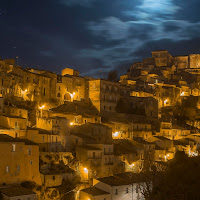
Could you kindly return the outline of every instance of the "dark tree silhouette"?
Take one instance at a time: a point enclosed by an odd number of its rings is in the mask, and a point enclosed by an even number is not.
[[[108,73],[108,79],[107,77],[108,81],[117,82],[118,82],[118,72],[115,70],[111,71]]]

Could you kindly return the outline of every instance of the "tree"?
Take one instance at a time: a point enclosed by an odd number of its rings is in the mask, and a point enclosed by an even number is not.
[[[200,192],[198,188],[200,183],[200,161],[199,157],[196,157],[190,158],[183,152],[177,152],[174,159],[170,162],[165,172],[162,173],[162,176],[160,176],[155,185],[155,181],[154,181],[152,193],[152,198],[150,199],[157,200],[161,200],[159,199],[166,200],[174,199],[179,200],[191,200],[200,199]]]
[[[118,72],[115,70],[111,71],[108,73],[108,79],[107,77],[108,81],[117,82],[118,82]]]

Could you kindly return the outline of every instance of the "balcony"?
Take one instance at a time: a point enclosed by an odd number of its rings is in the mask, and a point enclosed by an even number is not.
[[[113,165],[113,162],[107,162],[105,163],[103,164],[105,165]]]
[[[113,152],[104,152],[104,155],[113,155]]]
[[[90,156],[89,155],[88,160],[92,160],[101,159],[103,158],[101,156],[97,156],[93,157],[94,156]]]

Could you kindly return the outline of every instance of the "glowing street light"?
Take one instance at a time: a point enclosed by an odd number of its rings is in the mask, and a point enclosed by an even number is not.
[[[24,90],[21,91],[22,95],[23,98],[24,96],[27,92],[29,90],[25,89],[27,90],[22,91]]]
[[[38,108],[41,109],[41,110],[45,108],[45,105],[43,105],[40,107]]]
[[[89,169],[85,168],[82,170],[87,174],[88,174],[88,170]]]
[[[179,95],[181,96],[184,96],[185,92],[183,92]]]
[[[165,105],[168,101],[168,99],[167,99],[164,101]]]
[[[42,116],[42,112],[45,107],[45,105],[43,105],[40,107],[39,108],[41,111],[41,118]]]
[[[75,94],[75,92],[71,93],[69,93],[72,101],[73,101]]]
[[[72,121],[70,124],[71,126],[75,124],[73,123]]]
[[[113,132],[113,137],[118,137],[119,136],[119,132],[115,132],[114,134]]]

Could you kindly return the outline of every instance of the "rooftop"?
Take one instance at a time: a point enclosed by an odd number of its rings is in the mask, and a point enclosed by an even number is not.
[[[109,194],[109,193],[99,189],[95,187],[89,187],[91,188],[87,188],[82,190],[81,191],[89,194],[93,196],[97,196]]]
[[[97,180],[111,186],[117,186],[126,185],[130,185],[130,182],[128,181],[115,176],[109,176],[111,177],[98,178]]]
[[[6,142],[19,143],[17,142],[21,143],[19,142],[24,143],[26,144],[24,145],[37,145],[37,144],[27,139],[24,139],[14,138],[8,135],[4,134],[0,134],[0,142]]]
[[[8,115],[3,114],[3,115],[0,116],[4,116],[9,118],[13,118],[26,119],[26,118],[21,117],[12,115]]]
[[[5,194],[7,196],[11,197],[22,196],[26,195],[35,194],[36,196],[36,193],[31,190],[24,188],[20,186],[10,186],[12,187],[0,188],[0,193]]]
[[[163,136],[153,136],[156,138],[162,140],[166,140],[171,141],[171,140]]]

